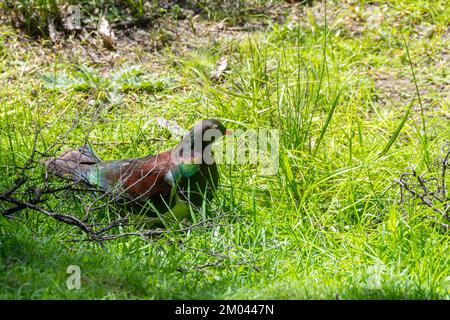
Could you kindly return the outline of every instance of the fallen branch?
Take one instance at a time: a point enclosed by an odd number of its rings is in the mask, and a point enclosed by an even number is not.
[[[440,162],[439,177],[430,176],[427,178],[429,173],[419,174],[414,170],[402,173],[399,179],[394,180],[400,187],[400,205],[406,201],[406,195],[419,202],[419,204],[424,205],[430,208],[435,212],[439,214],[440,219],[434,216],[428,216],[426,217],[435,223],[448,230],[450,228],[450,224],[440,221],[443,219],[450,222],[450,196],[448,192],[446,179],[448,179],[447,173],[450,166],[450,146]]]

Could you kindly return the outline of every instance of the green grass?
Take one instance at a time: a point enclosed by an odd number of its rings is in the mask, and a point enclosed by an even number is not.
[[[328,12],[333,18],[326,24],[312,13],[315,8],[307,8],[299,23],[273,24],[269,30],[254,32],[243,38],[223,38],[176,55],[169,50],[154,56],[162,69],[155,71],[151,60],[143,54],[138,67],[124,55],[118,59],[129,67],[106,69],[86,63],[80,74],[80,57],[67,57],[27,42],[14,49],[20,39],[12,28],[2,27],[0,34],[0,191],[14,181],[13,163],[23,164],[33,146],[33,122],[46,124],[40,145],[48,144],[70,127],[75,116],[81,121],[68,136],[66,146],[73,147],[82,143],[95,110],[100,108],[89,137],[101,159],[112,159],[141,156],[166,150],[178,142],[167,131],[156,124],[155,118],[162,116],[188,128],[200,119],[216,117],[232,128],[264,128],[280,130],[280,166],[276,175],[263,176],[251,165],[220,165],[221,187],[211,206],[210,214],[220,218],[217,226],[178,233],[177,228],[156,239],[126,238],[105,242],[103,248],[94,243],[69,241],[85,238],[80,231],[31,211],[20,213],[21,222],[0,219],[0,297],[8,299],[89,298],[211,299],[297,299],[334,298],[350,299],[450,299],[449,235],[425,216],[436,214],[411,200],[399,206],[399,191],[393,180],[412,165],[420,172],[434,168],[442,146],[450,138],[448,80],[445,53],[450,43],[446,22],[450,9],[446,1],[398,1],[373,8],[384,10],[384,22],[376,29],[367,22],[367,3],[338,5],[330,2]],[[221,82],[210,81],[209,75],[220,56],[227,56],[230,69]],[[68,265],[80,265],[82,277],[81,290],[67,290]],[[53,209],[76,212],[83,199],[51,199]],[[346,15],[362,26],[361,34],[351,35],[352,26],[345,27]],[[376,86],[379,79],[392,79],[393,88]],[[434,26],[433,33],[416,33],[422,26]],[[40,59],[41,49],[48,53],[47,60]],[[164,137],[162,142],[147,139]]]

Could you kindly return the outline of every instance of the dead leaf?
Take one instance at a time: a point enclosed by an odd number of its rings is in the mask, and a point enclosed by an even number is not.
[[[170,131],[172,135],[176,137],[180,137],[184,136],[187,132],[187,130],[183,128],[175,121],[171,120],[167,120],[163,118],[158,117],[156,120],[158,125]]]
[[[100,20],[98,32],[102,39],[106,48],[111,49],[109,50],[114,50],[116,45],[116,40],[115,35],[113,31],[110,26],[110,25],[105,16],[105,15],[100,16]]]
[[[62,24],[65,30],[70,31],[77,30],[81,30],[81,16],[80,9],[78,6],[65,4],[60,9],[60,14],[62,22]]]
[[[218,61],[213,72],[211,72],[210,78],[213,80],[219,80],[222,76],[224,72],[228,69],[228,61],[226,57],[222,56]]]
[[[54,19],[49,17],[48,20],[48,29],[50,40],[53,42],[51,43],[56,43],[58,40],[58,36],[54,23]]]
[[[450,120],[450,113],[448,112],[443,111],[442,113],[443,113],[444,118],[446,118]]]

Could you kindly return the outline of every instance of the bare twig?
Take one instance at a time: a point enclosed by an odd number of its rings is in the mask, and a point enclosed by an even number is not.
[[[450,165],[450,148],[448,148],[442,161],[439,166],[440,166],[439,172],[440,176],[437,178],[433,176],[425,178],[428,174],[419,174],[414,170],[402,173],[399,179],[394,181],[400,186],[400,203],[404,203],[406,200],[405,190],[413,199],[421,201],[419,203],[428,207],[437,213],[443,218],[450,222],[450,200],[446,184],[447,174],[447,170]],[[426,216],[432,221],[438,224],[445,229],[450,229],[450,225],[433,216]]]

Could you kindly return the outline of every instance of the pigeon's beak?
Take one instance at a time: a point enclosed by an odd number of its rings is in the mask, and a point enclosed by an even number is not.
[[[233,133],[233,131],[229,129],[226,129],[225,131],[225,135],[232,135]]]

